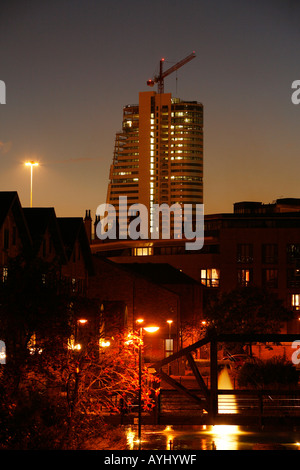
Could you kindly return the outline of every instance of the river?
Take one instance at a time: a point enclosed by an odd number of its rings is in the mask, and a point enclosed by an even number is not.
[[[261,430],[245,428],[238,426],[219,426],[143,426],[141,448],[144,450],[266,450],[283,449],[290,450],[300,450],[300,428],[287,430],[271,429],[265,429]],[[137,433],[136,425],[123,427],[127,437],[127,449],[133,450],[138,448]]]

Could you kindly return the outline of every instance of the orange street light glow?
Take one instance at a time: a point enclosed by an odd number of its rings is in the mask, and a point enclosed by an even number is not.
[[[144,327],[143,329],[148,332],[151,333],[153,333],[159,330],[159,327],[154,326],[150,327],[152,326],[148,327]]]

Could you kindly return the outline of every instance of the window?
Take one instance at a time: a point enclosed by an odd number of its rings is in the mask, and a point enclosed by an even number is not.
[[[167,246],[165,247],[161,247],[155,250],[155,253],[158,253],[163,255],[178,254],[184,254],[185,252],[184,246]]]
[[[172,355],[173,353],[173,339],[171,338],[172,339],[168,338],[170,339],[165,339],[165,357],[168,357]]]
[[[291,294],[291,301],[290,303],[293,309],[295,310],[299,310],[300,308],[300,294]]]
[[[253,245],[251,244],[238,244],[237,247],[237,262],[240,263],[252,263],[253,261]]]
[[[209,287],[219,287],[220,274],[220,270],[215,268],[210,268],[208,269],[201,269],[201,283],[206,286]]]
[[[7,280],[8,276],[8,268],[4,266],[2,269],[2,281],[4,284]]]
[[[134,256],[145,256],[152,255],[153,253],[153,247],[142,247],[138,248],[134,248],[133,253]]]
[[[252,269],[239,269],[238,272],[238,284],[243,287],[245,287],[251,284],[253,279],[253,273]]]
[[[0,340],[0,364],[6,364],[6,347],[4,341]]]
[[[278,286],[278,270],[276,269],[263,269],[262,274],[262,283],[264,287],[273,288],[277,288]]]
[[[300,269],[298,268],[292,268],[287,270],[287,287],[290,288],[300,288]]]
[[[295,261],[300,260],[300,244],[296,243],[297,244],[288,244],[287,247],[287,263],[291,264],[297,262]]]
[[[277,244],[263,244],[262,247],[262,259],[263,263],[268,264],[277,264],[278,262],[278,248]]]
[[[79,278],[71,278],[71,282],[70,287],[72,293],[83,294],[84,292],[85,287],[84,280]]]

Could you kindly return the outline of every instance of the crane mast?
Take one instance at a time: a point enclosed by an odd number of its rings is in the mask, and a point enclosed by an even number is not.
[[[147,86],[154,86],[155,83],[159,84],[158,85],[158,93],[164,93],[164,78],[166,77],[196,57],[196,56],[195,52],[192,52],[192,53],[165,71],[163,71],[163,67],[164,59],[163,57],[160,61],[160,68],[159,75],[154,76],[154,78],[147,81]]]

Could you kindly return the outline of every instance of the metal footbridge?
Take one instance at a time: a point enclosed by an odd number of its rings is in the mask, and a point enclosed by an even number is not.
[[[285,334],[225,334],[217,335],[213,329],[206,337],[195,343],[152,365],[161,378],[161,388],[153,418],[155,423],[170,425],[181,424],[214,425],[218,424],[231,425],[249,425],[259,426],[268,425],[295,426],[300,425],[300,387],[290,389],[282,387],[275,390],[255,389],[248,390],[242,389],[218,389],[219,366],[217,355],[218,343],[291,343],[298,339],[299,335]],[[206,344],[210,349],[209,378],[202,376],[193,356],[196,350]],[[169,375],[166,371],[170,370],[170,366],[177,361],[187,362],[191,372],[191,376],[187,378],[178,377]]]

